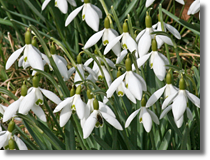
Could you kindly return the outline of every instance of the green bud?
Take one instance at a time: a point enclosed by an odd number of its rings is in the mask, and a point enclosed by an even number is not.
[[[90,90],[88,88],[87,93],[87,95],[88,99],[92,99],[93,97]]]
[[[53,42],[50,49],[50,53],[53,55],[56,54],[56,48]]]
[[[31,44],[31,33],[29,29],[30,28],[28,28],[25,34],[25,44]]]
[[[122,71],[118,70],[117,75],[117,77],[121,76],[121,72]]]
[[[82,58],[80,54],[77,56],[77,64],[82,64]]]
[[[145,22],[146,28],[151,28],[152,26],[152,20],[148,12],[147,13],[147,14],[145,18]]]
[[[152,51],[157,51],[158,50],[156,38],[152,39]]]
[[[70,91],[70,97],[71,97],[75,95],[75,88],[74,85]]]
[[[185,90],[185,82],[183,77],[182,76],[179,82],[179,89],[181,90]]]
[[[141,106],[144,107],[146,106],[146,100],[145,95],[144,95],[141,101]]]
[[[128,56],[125,61],[126,71],[131,71],[132,69],[132,65],[130,57]]]
[[[107,16],[104,21],[104,26],[106,29],[110,28],[110,24],[109,19]]]
[[[8,144],[10,150],[14,150],[15,148],[15,141],[11,138],[10,137]]]
[[[84,0],[84,3],[90,3],[90,0]]]
[[[81,92],[81,85],[79,85],[76,89],[76,94],[80,94]]]
[[[21,87],[21,96],[26,96],[27,92],[27,87],[24,83]]]
[[[169,71],[166,76],[166,83],[168,84],[172,84],[172,77]]]
[[[98,54],[97,49],[95,49],[94,52],[96,54]]]
[[[123,25],[123,32],[128,32],[128,27],[127,22],[124,22]]]
[[[37,88],[39,85],[39,80],[40,82],[39,76],[35,75],[32,79],[33,87]]]
[[[36,37],[33,37],[32,40],[31,44],[37,48],[38,48],[38,44],[37,43]]]
[[[99,108],[99,104],[97,99],[96,98],[93,100],[93,104],[94,110],[98,110]]]
[[[8,131],[11,132],[13,131],[15,126],[15,122],[12,120],[11,120],[8,126]]]

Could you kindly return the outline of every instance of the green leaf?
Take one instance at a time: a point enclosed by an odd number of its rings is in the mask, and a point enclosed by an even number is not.
[[[9,26],[13,27],[13,24],[9,21],[11,20],[8,20],[0,18],[0,24]]]
[[[158,149],[159,150],[167,150],[169,145],[170,145],[171,139],[171,129],[170,129],[166,132],[165,136],[164,136],[162,141]]]
[[[76,148],[75,139],[74,128],[72,123],[70,119],[66,124],[65,127],[64,131],[65,137],[65,142],[66,150],[75,150]]]
[[[103,140],[99,137],[99,136],[95,135],[93,136],[96,141],[103,149],[108,150],[112,150],[112,148]]]
[[[0,87],[0,93],[6,94],[7,95],[13,99],[16,100],[18,99],[12,92],[3,87]]]

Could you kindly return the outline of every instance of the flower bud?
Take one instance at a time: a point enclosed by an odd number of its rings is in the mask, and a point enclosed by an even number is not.
[[[117,78],[122,75],[121,74],[120,68],[117,73]]]
[[[31,33],[29,29],[30,28],[28,28],[25,34],[25,44],[31,44]]]
[[[126,71],[131,71],[132,69],[132,65],[131,60],[129,56],[128,55],[125,61]]]
[[[35,35],[32,39],[32,40],[31,44],[35,47],[38,48],[38,46],[37,41]]]
[[[104,21],[104,26],[106,29],[110,28],[110,23],[108,17],[106,17]]]
[[[12,120],[11,120],[8,126],[8,131],[11,132],[13,131],[15,126],[15,122]]]
[[[179,89],[181,90],[185,90],[185,82],[183,77],[182,76],[179,82]]]
[[[128,27],[127,22],[124,22],[123,25],[123,32],[128,32]]]
[[[152,26],[152,20],[148,12],[145,14],[147,14],[145,18],[145,22],[146,28],[151,28]]]
[[[166,83],[168,84],[172,84],[172,77],[169,71],[166,76]]]
[[[50,49],[50,53],[53,55],[56,54],[56,49],[54,43],[53,42]]]
[[[146,99],[144,94],[143,97],[141,101],[141,106],[144,107],[146,106]]]
[[[15,148],[15,141],[11,138],[10,137],[8,144],[10,150],[14,150]]]
[[[24,83],[21,87],[21,96],[26,96],[27,92],[27,87]]]
[[[157,50],[158,46],[157,48],[157,42],[155,36],[153,40],[152,38],[152,51],[157,51],[158,49]]]
[[[87,93],[87,95],[88,99],[92,99],[93,97],[90,90],[88,88]]]
[[[90,3],[90,0],[84,0],[84,3]]]
[[[77,64],[82,64],[82,58],[80,54],[77,56]]]
[[[39,80],[40,82],[39,76],[35,75],[32,79],[33,87],[37,88],[39,85]]]
[[[96,98],[93,100],[93,104],[94,110],[98,110],[99,108],[99,104],[97,99]]]
[[[70,91],[70,97],[71,97],[75,95],[75,88],[74,85]]]
[[[76,94],[80,94],[81,92],[81,85],[79,85],[76,90]]]
[[[96,50],[95,48],[94,53],[98,55],[97,48]]]

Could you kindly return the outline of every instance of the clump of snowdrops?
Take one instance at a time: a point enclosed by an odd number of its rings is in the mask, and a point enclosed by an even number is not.
[[[180,18],[185,5],[183,0],[154,2],[154,0],[129,0],[125,1],[91,0],[78,1],[70,0],[51,0],[19,1],[13,2],[0,0],[2,8],[1,13],[6,17],[0,17],[0,34],[2,34],[0,48],[0,81],[0,148],[14,150],[131,150],[195,150],[200,149],[200,58],[200,33],[199,28],[200,22],[199,17],[194,16],[200,9],[199,0],[195,0],[188,10],[189,17],[188,22]],[[181,7],[181,13],[175,12],[177,7]]]

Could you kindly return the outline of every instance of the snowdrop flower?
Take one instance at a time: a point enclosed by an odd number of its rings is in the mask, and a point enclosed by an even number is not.
[[[83,129],[83,138],[86,139],[91,133],[95,126],[96,127],[102,127],[104,122],[104,119],[111,125],[115,128],[119,130],[123,130],[122,126],[121,125],[115,117],[114,113],[113,113],[109,107],[105,105],[101,102],[99,103],[97,99],[94,99],[93,102],[93,106],[94,110],[93,111],[87,119],[84,124]]]
[[[69,97],[64,100],[60,102],[54,110],[53,113],[57,113],[57,112],[61,111],[60,116],[60,126],[63,127],[67,122],[70,118],[72,114],[76,112],[80,120],[83,119],[87,111],[88,112],[89,112],[87,107],[85,103],[82,100],[80,95],[81,91],[81,85],[79,85],[76,90],[76,95],[73,87],[70,93],[70,97]]]
[[[200,11],[200,0],[195,0],[191,5],[189,8],[188,12],[186,13],[189,15],[193,15]],[[200,19],[200,15],[199,13],[199,17]]]
[[[0,115],[1,113],[0,118],[0,133],[2,130],[1,126],[1,122],[2,118],[1,115],[4,115],[4,113],[7,108],[7,107],[0,104]]]
[[[147,9],[155,0],[146,0],[146,4],[145,5]],[[176,0],[177,2],[183,5],[185,4],[184,0]]]
[[[145,107],[146,103],[145,97],[143,97],[141,101],[141,108],[135,111],[130,115],[126,121],[125,125],[125,129],[126,128],[130,125],[131,121],[135,118],[138,113],[140,112],[139,117],[139,122],[142,123],[143,123],[143,125],[146,131],[147,132],[149,133],[152,127],[152,121],[153,121],[157,124],[159,125],[159,120],[155,113],[148,109],[147,108],[151,106]]]
[[[117,44],[120,40],[121,39],[122,39],[121,44],[122,48],[127,50],[127,49],[132,53],[134,51],[136,51],[136,57],[138,57],[137,52],[137,45],[135,41],[128,32],[128,27],[127,22],[124,22],[123,25],[123,32],[122,34],[111,41],[110,42],[106,47],[104,51],[105,56],[113,47],[117,45]],[[119,53],[118,56],[120,56]]]
[[[4,147],[2,148],[7,149],[9,146],[9,149],[16,149],[14,148],[10,148],[9,140],[10,142],[10,140],[14,140],[16,143],[20,151],[21,150],[28,150],[27,147],[23,141],[17,136],[16,135],[12,136],[12,132],[14,129],[15,125],[14,121],[10,121],[9,125],[8,126],[8,130],[6,131],[0,131],[0,148]]]
[[[95,79],[93,80],[97,80],[97,79],[96,75],[92,69],[82,64],[82,58],[80,54],[77,56],[77,64],[76,66],[80,73],[81,73],[82,78],[80,77],[79,73],[76,71],[75,67],[72,67],[68,72],[68,77],[72,77],[70,76],[75,72],[76,72],[75,75],[74,79],[74,83],[81,81],[83,81],[81,80],[83,79],[81,78],[85,79],[85,77],[84,73],[86,69],[87,73],[88,71],[91,76],[90,76],[86,79],[90,79],[88,78],[91,77],[90,80],[92,80],[91,78]],[[76,86],[79,86],[79,84],[76,84]]]
[[[6,63],[6,69],[9,69],[12,65],[17,59],[24,50],[23,60],[24,62],[22,67],[27,68],[23,66],[29,64],[28,65],[35,69],[44,70],[44,66],[43,64],[42,57],[39,52],[38,53],[36,49],[31,43],[31,34],[29,30],[29,28],[26,32],[25,37],[25,41],[26,45],[21,48],[17,50],[13,53],[12,54],[8,59]]]
[[[148,12],[147,13],[145,20],[146,27],[147,28],[143,30],[137,35],[136,40],[138,43],[138,50],[139,56],[140,58],[146,54],[147,54],[150,48],[152,40],[154,37],[153,33],[152,35],[151,33],[155,30],[153,29],[156,28],[157,24],[156,24],[152,26],[152,20]],[[159,48],[162,46],[163,42],[164,42],[170,45],[174,45],[173,44],[170,38],[166,36],[155,35],[160,39],[160,40],[157,41],[158,45],[158,49]]]
[[[55,0],[55,6],[59,8],[59,9],[62,13],[66,14],[68,10],[68,3],[66,2],[69,2],[72,6],[76,7],[77,6],[75,0]],[[45,8],[51,0],[45,0],[42,5],[42,10],[46,9]]]
[[[116,32],[115,30],[110,28],[110,23],[108,17],[106,17],[104,22],[104,26],[105,28],[103,30],[96,33],[89,38],[84,47],[84,49],[85,49],[89,48],[97,43],[101,38],[102,36],[102,41],[104,46],[105,46],[114,39],[118,36],[117,30]],[[121,51],[120,44],[120,42],[117,42],[115,46],[112,49],[112,50],[115,54],[117,57]]]
[[[185,82],[183,78],[183,76],[180,80],[179,85],[179,91],[178,91],[171,95],[167,98],[164,101],[162,105],[162,109],[165,109],[162,113],[160,117],[160,119],[164,117],[171,109],[174,117],[174,119],[178,128],[180,128],[183,122],[183,116],[185,111],[187,112],[187,116],[191,121],[193,118],[192,114],[190,110],[187,106],[188,98],[189,98],[191,102],[193,102],[199,109],[200,107],[200,99],[191,93],[189,91],[185,90]],[[169,104],[172,102],[172,103],[170,106]]]
[[[81,6],[77,8],[73,11],[70,14],[67,18],[65,24],[65,26],[68,26],[71,22],[82,9],[82,18],[83,22],[85,20],[89,27],[90,26],[94,31],[98,31],[99,25],[99,19],[103,18],[102,17],[102,13],[100,9],[96,6],[90,3],[90,0],[84,0],[84,4]]]
[[[146,83],[142,77],[134,72],[131,71],[131,60],[128,56],[125,62],[126,70],[126,72],[113,81],[113,82],[110,86],[106,93],[107,94],[107,98],[110,98],[117,89],[119,89],[120,85],[121,85],[122,87],[121,92],[123,88],[123,91],[130,100],[135,103],[135,100],[133,99],[141,100],[142,95],[142,91],[146,91],[147,89]],[[124,79],[126,80],[124,81],[126,82],[122,83]],[[124,85],[125,83],[125,87]],[[120,92],[119,94],[121,94]]]
[[[166,65],[169,65],[169,62],[167,58],[162,54],[157,51],[157,42],[155,38],[152,41],[152,52],[141,57],[142,58],[137,59],[137,64],[139,69],[150,57],[150,68],[153,69],[153,70],[155,74],[161,82],[165,78],[166,70]],[[135,70],[135,66],[133,64],[132,69],[133,70]]]
[[[43,94],[49,99],[55,103],[58,104],[61,102],[60,98],[55,94],[52,92],[45,89],[40,88],[39,85],[39,77],[35,75],[32,80],[33,83],[33,87],[29,88],[28,93],[22,100],[20,103],[19,110],[18,112],[22,114],[26,114],[30,111],[28,110],[32,110],[41,120],[46,121],[46,118],[44,112],[40,106],[38,105],[41,104],[42,106],[43,102]]]

